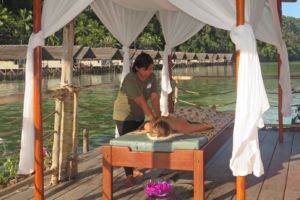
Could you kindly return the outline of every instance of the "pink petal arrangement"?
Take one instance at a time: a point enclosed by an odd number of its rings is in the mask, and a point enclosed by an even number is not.
[[[161,181],[153,182],[155,181],[150,181],[146,184],[145,189],[145,191],[148,196],[151,197],[158,197],[167,196],[165,195],[169,194],[173,187],[172,183],[165,181]]]

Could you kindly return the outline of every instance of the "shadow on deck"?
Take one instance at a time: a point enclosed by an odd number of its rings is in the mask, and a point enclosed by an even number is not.
[[[300,200],[300,194],[300,132],[285,131],[284,144],[277,143],[277,131],[271,130],[262,130],[259,134],[261,154],[265,170],[265,174],[259,178],[249,175],[246,180],[247,183],[246,200],[259,199],[263,200],[267,199],[282,200]],[[62,183],[54,187],[49,186],[50,175],[45,177],[45,199],[57,199],[66,200],[77,199],[86,200],[101,199],[102,193],[102,155],[99,147],[90,152],[81,156],[78,169],[79,173],[76,179]],[[143,190],[144,183],[151,178],[158,179],[166,179],[174,181],[175,187],[169,197],[164,199],[180,200],[193,199],[193,187],[192,172],[184,172],[154,169],[150,170],[145,170],[145,176],[137,178],[135,187],[125,188],[123,185],[124,173],[122,168],[115,168],[113,182],[114,199],[122,200],[129,199],[137,200],[148,199]],[[233,177],[229,168],[229,161],[231,156],[232,144],[232,137],[228,142],[224,144],[206,166],[205,191],[205,195],[206,199],[218,199],[220,200],[235,199],[235,177]],[[33,183],[17,188],[12,192],[4,196],[0,197],[0,199],[9,199],[13,200],[22,199],[33,199],[34,192]]]

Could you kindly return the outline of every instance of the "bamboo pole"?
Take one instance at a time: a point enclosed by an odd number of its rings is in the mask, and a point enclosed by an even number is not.
[[[279,143],[283,143],[283,123],[282,106],[282,89],[279,83],[281,67],[282,62],[281,61],[280,55],[278,53],[278,59],[277,57],[278,63],[278,121],[279,125],[278,132],[278,139]],[[279,17],[280,25],[282,25],[282,5],[281,0],[277,0],[278,15]]]
[[[42,84],[41,81],[42,77],[41,73],[42,69],[42,48],[39,46],[34,49],[34,83],[33,87],[34,93],[34,97],[33,101],[34,107],[34,118],[35,138],[35,142],[34,169],[35,173],[34,177],[35,187],[35,196],[34,194],[36,200],[44,200],[44,176],[43,153],[43,131],[42,116],[41,103],[42,95],[41,88]],[[41,12],[42,4],[41,0],[33,0],[33,32],[38,33],[41,29]]]
[[[55,101],[55,109],[56,113],[55,113],[54,132],[53,140],[52,155],[52,167],[51,165],[52,174],[50,182],[51,186],[52,184],[53,186],[58,184],[59,162],[59,155],[60,147],[59,149],[60,137],[60,128],[61,118],[62,106],[62,102],[61,98],[56,98]]]
[[[245,23],[245,0],[236,0],[236,21],[237,19],[236,24],[237,26],[242,25]],[[239,200],[245,200],[245,189],[246,177],[244,176],[237,176],[236,179],[236,199]],[[238,88],[238,77],[240,56],[240,52],[238,50],[236,53],[236,92]]]

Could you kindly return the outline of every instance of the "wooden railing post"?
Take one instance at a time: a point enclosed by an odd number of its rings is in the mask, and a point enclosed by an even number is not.
[[[89,133],[88,129],[83,129],[83,153],[87,153],[89,150]]]
[[[60,147],[59,149],[60,139],[60,133],[61,115],[62,101],[60,98],[56,97],[55,100],[55,110],[54,129],[53,141],[52,152],[52,167],[51,165],[52,174],[50,184],[53,185],[57,185],[59,181],[58,178],[59,155]]]

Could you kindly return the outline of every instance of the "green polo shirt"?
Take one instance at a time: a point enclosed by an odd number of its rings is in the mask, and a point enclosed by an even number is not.
[[[125,78],[123,82],[114,105],[113,118],[114,120],[123,121],[141,121],[145,119],[145,115],[142,109],[135,103],[133,99],[142,95],[145,99],[147,101],[152,93],[157,92],[157,87],[156,78],[153,72],[147,80],[141,81],[138,77],[136,73],[130,72]]]

